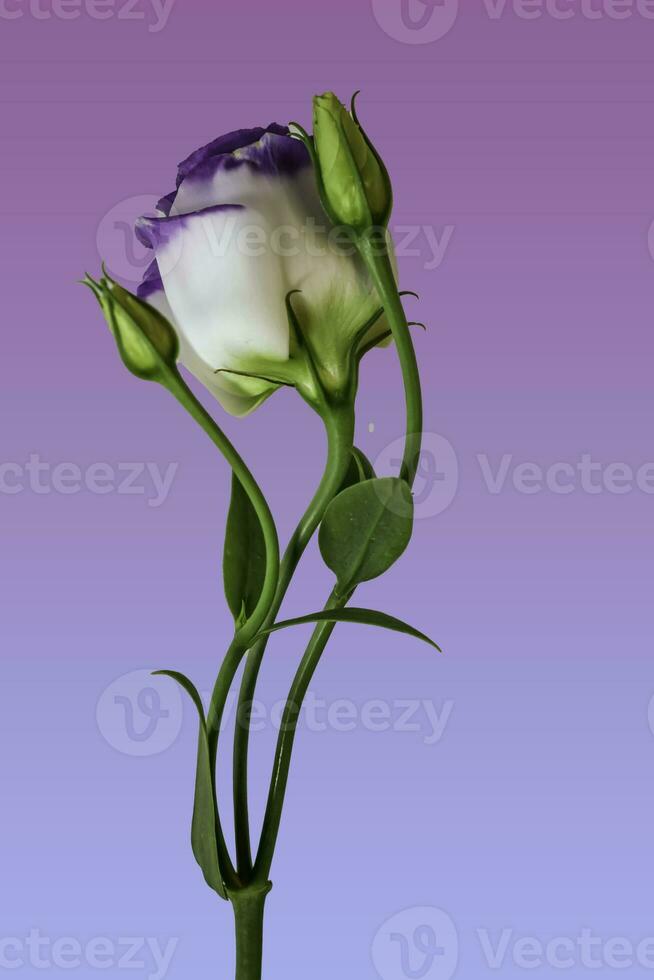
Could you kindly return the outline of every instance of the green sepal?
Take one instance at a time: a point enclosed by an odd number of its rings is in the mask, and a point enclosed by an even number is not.
[[[226,599],[238,630],[256,608],[264,585],[266,569],[266,551],[265,540],[259,518],[238,477],[233,473],[230,505],[227,520],[223,558],[223,576]]]
[[[430,637],[399,619],[379,611],[353,607],[347,607],[342,609],[326,610],[279,622],[268,628],[261,631],[258,638],[277,631],[291,627],[320,622],[347,623],[375,626],[414,637],[430,645],[440,652],[441,648]]]
[[[217,368],[214,373],[256,380],[279,386],[294,387],[304,394],[315,395],[316,385],[311,351],[292,303],[292,297],[303,292],[299,289],[289,290],[285,298],[285,304],[289,328],[290,343],[289,357],[285,360],[254,356],[240,356],[239,361],[239,368]]]
[[[185,675],[173,670],[161,670],[154,672],[154,676],[168,676],[177,682],[191,698],[198,712],[199,718],[199,733],[194,803],[191,832],[191,839],[193,854],[203,873],[207,885],[223,899],[228,900],[227,890],[220,865],[220,857],[222,834],[219,827],[216,802],[215,779],[212,764],[205,713],[200,695],[194,685]]]
[[[221,374],[252,378],[281,386],[295,387],[299,378],[299,374],[292,361],[282,362],[250,357],[241,359],[243,367],[238,369],[230,368],[219,368],[215,370],[214,374]]]
[[[413,499],[408,485],[403,479],[387,477],[367,480],[344,490],[330,503],[320,528],[319,545],[324,561],[337,577],[337,592],[343,596],[359,583],[378,577],[394,564],[405,550],[411,538],[413,525]]]
[[[382,316],[384,312],[383,308],[378,308],[369,318],[366,322],[357,332],[354,339],[354,348],[371,345],[375,346],[381,338],[381,336],[367,342],[366,339],[369,333]]]
[[[381,217],[379,223],[383,225],[387,225],[391,216],[393,205],[393,193],[392,182],[388,170],[379,153],[362,126],[359,119],[356,108],[356,102],[357,98],[360,94],[360,89],[353,94],[351,100],[350,113],[369,149],[373,155],[380,169],[383,181],[385,185],[387,198],[387,208],[385,213]]]

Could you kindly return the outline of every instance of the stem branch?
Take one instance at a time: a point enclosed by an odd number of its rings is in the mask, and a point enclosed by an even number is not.
[[[307,545],[321,521],[327,507],[338,491],[347,471],[354,435],[354,411],[352,403],[326,407],[324,418],[328,443],[327,464],[321,481],[314,497],[291,538],[283,557],[276,593],[264,625],[272,625],[278,613],[294,573]],[[248,767],[249,725],[247,716],[252,703],[263,658],[268,640],[266,636],[249,651],[239,694],[234,742],[233,785],[238,870],[241,876],[247,877],[252,870],[252,861],[248,804]]]
[[[271,867],[280,826],[299,714],[310,683],[336,623],[323,621],[316,626],[296,674],[284,710],[276,750],[272,777],[265,814],[260,845],[255,864],[254,876],[257,881],[267,878]],[[341,597],[334,589],[325,607],[328,611],[346,606],[352,593]]]

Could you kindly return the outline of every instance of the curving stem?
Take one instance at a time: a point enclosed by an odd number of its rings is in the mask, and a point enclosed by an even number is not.
[[[279,544],[275,523],[263,493],[247,465],[228,438],[192,392],[179,373],[175,371],[167,374],[165,386],[206,433],[228,462],[249,498],[261,524],[266,554],[266,567],[261,595],[254,611],[235,636],[222,663],[213,691],[207,722],[212,771],[215,772],[220,727],[228,694],[235,675],[252,639],[263,625],[274,598],[280,573]],[[221,867],[228,883],[235,886],[239,881],[225,842],[216,795],[214,790],[217,838]]]
[[[276,590],[280,572],[279,544],[276,526],[268,504],[256,480],[245,462],[233,445],[178,373],[174,372],[166,381],[166,387],[207,434],[228,462],[249,498],[261,524],[266,549],[266,567],[262,592],[256,607],[246,622],[237,633],[238,643],[246,650],[251,640],[259,631],[265,620]]]
[[[406,438],[401,473],[402,478],[412,485],[418,468],[422,443],[423,413],[421,384],[418,364],[408,322],[397,287],[394,272],[385,241],[381,242],[377,233],[357,239],[357,247],[371,275],[391,329],[401,367],[404,385],[406,410]]]
[[[337,623],[324,621],[316,627],[295,676],[284,710],[275,755],[272,777],[265,814],[260,844],[254,868],[254,880],[268,879],[272,863],[281,820],[299,714],[310,684],[325,648]],[[325,607],[326,610],[341,608],[347,604],[352,593],[341,597],[334,589]]]
[[[273,624],[302,555],[321,521],[327,507],[342,485],[349,463],[354,436],[354,408],[351,400],[326,406],[323,416],[328,441],[327,462],[323,476],[315,495],[292,536],[283,556],[276,594],[263,626]],[[252,869],[252,862],[248,802],[248,768],[249,726],[247,718],[254,697],[257,681],[268,640],[266,636],[249,651],[240,688],[234,742],[233,777],[234,808],[238,874],[247,877]]]

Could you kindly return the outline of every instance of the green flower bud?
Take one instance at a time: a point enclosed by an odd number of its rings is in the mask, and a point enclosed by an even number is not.
[[[163,383],[171,370],[175,371],[179,352],[179,342],[175,332],[169,321],[153,307],[130,293],[105,274],[98,282],[88,276],[82,281],[91,289],[98,300],[115,340],[121,357],[128,370],[139,378]]]
[[[351,228],[358,234],[369,232],[371,228],[386,227],[392,208],[392,188],[386,168],[358,122],[353,99],[351,114],[332,92],[314,98],[314,127],[313,152],[323,206],[333,223]]]

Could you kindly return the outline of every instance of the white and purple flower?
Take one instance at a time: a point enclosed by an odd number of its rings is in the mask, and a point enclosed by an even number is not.
[[[293,302],[302,331],[326,373],[341,371],[354,346],[366,348],[387,329],[382,317],[362,336],[362,330],[380,306],[373,286],[355,250],[329,222],[320,203],[313,166],[307,148],[284,127],[273,124],[264,129],[239,130],[219,138],[191,154],[178,168],[177,189],[159,202],[155,216],[140,218],[136,229],[139,240],[155,253],[137,294],[169,318],[179,336],[181,362],[211,390],[226,410],[237,416],[250,412],[277,387],[293,352],[285,299],[292,290],[300,290]]]

